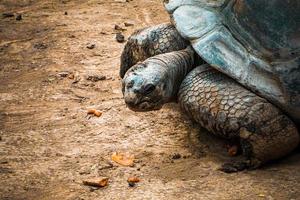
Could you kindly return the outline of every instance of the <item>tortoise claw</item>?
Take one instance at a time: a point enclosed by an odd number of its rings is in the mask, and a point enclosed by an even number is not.
[[[249,169],[250,168],[249,163],[249,161],[235,161],[231,162],[225,163],[218,169],[221,171],[227,173],[233,173],[245,170],[245,169]]]

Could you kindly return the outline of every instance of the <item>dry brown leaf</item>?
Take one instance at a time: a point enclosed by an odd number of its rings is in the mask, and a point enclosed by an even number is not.
[[[229,156],[236,156],[238,152],[238,146],[234,145],[235,146],[232,146],[228,148],[228,152]]]
[[[102,114],[103,113],[95,109],[89,109],[87,113],[87,114],[91,114],[95,116],[100,117]]]
[[[124,166],[133,166],[134,164],[134,156],[129,154],[114,152],[111,157],[112,160],[117,163]]]
[[[97,111],[94,109],[89,109],[87,113],[88,114],[93,114]]]
[[[130,187],[134,187],[136,183],[140,182],[140,179],[137,177],[129,177],[127,180],[128,183]]]
[[[140,182],[140,179],[139,178],[134,176],[135,177],[129,177],[127,180],[128,183],[135,183]]]
[[[88,180],[84,180],[83,183],[84,185],[98,187],[104,187],[108,185],[108,182],[109,178],[105,177],[104,178],[100,178]]]
[[[102,114],[103,113],[97,110],[94,112],[94,114],[95,116],[100,117]]]

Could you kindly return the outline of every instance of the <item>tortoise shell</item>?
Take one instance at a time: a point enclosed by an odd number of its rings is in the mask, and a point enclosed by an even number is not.
[[[244,86],[278,106],[290,116],[295,122],[300,123],[300,1],[264,0],[165,0],[164,4],[171,17],[171,20],[182,37],[190,41],[196,52],[208,63],[213,67],[231,77]]]

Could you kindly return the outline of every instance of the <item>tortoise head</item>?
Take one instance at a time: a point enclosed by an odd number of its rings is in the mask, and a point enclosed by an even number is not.
[[[167,103],[172,97],[172,89],[168,75],[166,70],[161,67],[159,63],[151,62],[146,62],[142,63],[139,63],[129,69],[125,75],[122,81],[122,90],[124,97],[126,105],[132,110],[141,112],[146,111],[157,110],[162,108],[163,104]]]

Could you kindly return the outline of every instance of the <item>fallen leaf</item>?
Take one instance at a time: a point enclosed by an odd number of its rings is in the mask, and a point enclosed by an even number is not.
[[[102,114],[100,111],[96,110],[94,113],[95,116],[100,117]]]
[[[94,109],[89,109],[87,113],[88,114],[93,114],[97,111]]]
[[[124,166],[133,166],[134,164],[134,156],[129,154],[120,153],[116,152],[114,152],[111,157],[112,160],[117,163]]]
[[[127,180],[128,184],[130,187],[134,187],[136,183],[140,182],[140,179],[137,177],[129,177]]]
[[[236,156],[238,152],[238,146],[234,145],[235,146],[231,146],[228,148],[228,152],[229,156]]]
[[[109,178],[105,177],[101,178],[87,180],[84,180],[83,183],[84,185],[98,187],[104,187],[108,185],[108,182]]]
[[[140,179],[138,177],[132,176],[134,177],[129,177],[127,180],[128,183],[132,182],[130,183],[135,183],[140,182]]]
[[[89,109],[87,112],[87,114],[91,114],[95,116],[100,117],[102,114],[103,113],[95,109]]]

